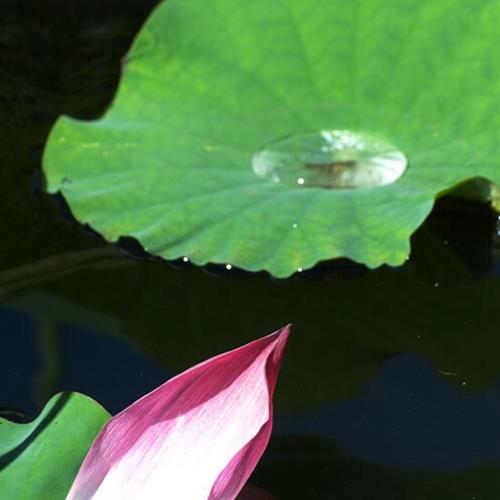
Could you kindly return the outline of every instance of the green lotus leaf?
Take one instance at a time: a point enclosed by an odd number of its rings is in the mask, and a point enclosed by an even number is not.
[[[90,398],[77,393],[62,393],[55,396],[49,401],[40,415],[34,421],[24,424],[14,423],[0,418],[0,485],[1,499],[14,500],[64,499],[88,450],[97,434],[110,416],[103,408]]]
[[[137,238],[148,252],[170,259],[186,256],[196,264],[229,263],[251,271],[264,269],[281,278],[324,259],[345,256],[371,267],[400,264],[409,253],[409,237],[430,212],[435,198],[470,179],[487,179],[493,186],[500,181],[500,137],[498,39],[500,1],[415,0],[327,0],[233,1],[169,0],[156,9],[137,37],[125,61],[123,77],[112,106],[100,120],[88,122],[61,117],[51,133],[44,156],[48,192],[62,191],[77,219],[92,226],[112,242],[125,235]],[[383,168],[395,164],[399,173],[391,177]]]

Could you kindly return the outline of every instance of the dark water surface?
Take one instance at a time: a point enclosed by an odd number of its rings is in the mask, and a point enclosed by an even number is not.
[[[18,419],[34,417],[54,392],[73,389],[90,395],[114,413],[172,375],[201,360],[272,331],[291,321],[294,326],[276,394],[276,425],[272,441],[252,481],[283,499],[424,500],[500,500],[500,248],[495,216],[486,208],[445,200],[413,237],[411,259],[400,269],[381,268],[371,272],[347,262],[332,262],[287,280],[274,280],[264,274],[254,275],[213,266],[203,269],[145,258],[132,241],[114,248],[72,221],[62,200],[43,194],[39,159],[49,130],[57,116],[63,113],[84,118],[98,117],[112,98],[119,76],[120,60],[152,5],[153,1],[117,2],[19,2],[0,6],[1,213],[0,266],[0,406],[4,413]]]

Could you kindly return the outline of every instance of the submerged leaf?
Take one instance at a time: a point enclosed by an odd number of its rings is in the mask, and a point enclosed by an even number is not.
[[[337,0],[233,1],[170,0],[159,6],[141,31],[130,52],[116,100],[102,119],[91,123],[61,117],[51,134],[43,159],[50,192],[62,191],[79,221],[90,224],[112,242],[124,234],[138,239],[147,251],[169,259],[185,256],[195,263],[226,262],[254,272],[263,269],[282,277],[331,257],[346,256],[374,268],[382,263],[399,265],[409,253],[409,237],[429,213],[435,198],[467,179],[482,177],[500,183],[498,26],[500,21],[500,0],[465,2],[458,0],[359,0],[347,2]]]
[[[173,378],[111,419],[98,436],[82,465],[68,496],[68,500],[126,499],[229,500],[236,498],[266,448],[272,428],[272,398],[285,345],[290,330],[286,328],[239,348],[212,358]],[[247,490],[246,495],[262,496],[263,492]]]
[[[0,497],[4,500],[14,500],[63,499],[69,489],[81,463],[95,437],[109,417],[108,413],[94,401],[78,393],[63,393],[53,397],[47,404],[41,414],[32,422],[25,424],[14,423],[0,418]]]

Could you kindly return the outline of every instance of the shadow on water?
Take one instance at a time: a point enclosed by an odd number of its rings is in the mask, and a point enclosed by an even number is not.
[[[346,457],[342,450],[330,441],[315,437],[297,437],[276,437],[271,441],[266,457],[265,463],[261,464],[254,475],[253,483],[274,485],[273,493],[282,499],[328,499],[357,500],[361,499],[380,500],[442,500],[497,500],[500,486],[498,468],[484,465],[458,473],[449,473],[426,471],[403,471],[393,467],[387,467]]]
[[[65,3],[55,0],[42,1],[28,0],[22,2],[6,1],[0,7],[0,115],[2,126],[0,141],[2,164],[0,171],[0,193],[2,200],[2,241],[0,245],[0,268],[7,269],[58,253],[94,247],[103,243],[57,217],[58,209],[53,200],[41,194],[40,159],[48,132],[59,115],[66,114],[85,119],[99,116],[112,99],[120,75],[121,59],[146,16],[158,1],[153,0],[122,2],[115,0],[80,0]],[[33,187],[37,187],[38,195],[33,195]],[[21,235],[27,238],[20,242]]]
[[[183,262],[167,263],[147,256],[136,242],[125,238],[118,246],[110,246],[89,229],[85,231],[63,212],[64,202],[43,194],[39,158],[50,127],[61,113],[87,118],[99,115],[113,96],[119,76],[120,60],[154,2],[28,2],[4,4],[0,10],[0,76],[2,117],[0,187],[4,203],[0,218],[0,329],[4,334],[0,358],[0,405],[19,415],[36,415],[51,395],[61,390],[78,390],[96,399],[114,413],[185,367],[293,322],[294,327],[276,394],[277,421],[275,434],[253,481],[284,499],[456,499],[497,500],[500,486],[500,436],[493,423],[500,420],[499,252],[497,220],[487,208],[448,199],[438,202],[434,212],[412,238],[412,256],[403,267],[371,270],[347,261],[327,262],[284,281],[213,265],[201,270]]]

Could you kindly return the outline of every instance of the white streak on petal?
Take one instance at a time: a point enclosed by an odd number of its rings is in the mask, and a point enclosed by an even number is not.
[[[239,449],[243,448],[258,432],[269,419],[269,401],[264,361],[268,354],[267,349],[227,388],[202,405],[179,417],[150,426],[134,445],[108,473],[93,497],[94,500],[131,499],[166,500],[198,500],[207,499],[218,476]]]

